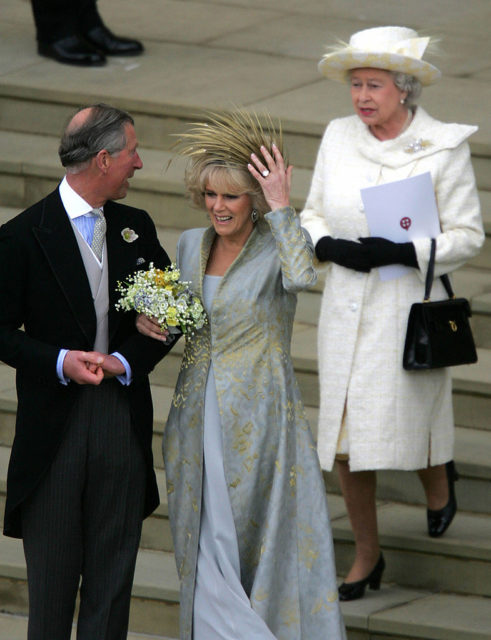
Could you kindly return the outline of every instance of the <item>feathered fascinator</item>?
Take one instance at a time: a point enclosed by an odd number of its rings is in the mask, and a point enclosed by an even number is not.
[[[209,111],[204,113],[205,121],[190,123],[188,131],[179,135],[179,139],[172,147],[178,154],[189,158],[194,166],[203,168],[208,165],[221,165],[231,168],[240,168],[246,170],[252,153],[256,154],[262,159],[260,148],[263,144],[272,154],[272,144],[275,143],[285,159],[285,167],[289,164],[284,155],[282,131],[280,122],[276,128],[269,114],[260,115],[240,109],[236,109],[229,113],[221,113]]]

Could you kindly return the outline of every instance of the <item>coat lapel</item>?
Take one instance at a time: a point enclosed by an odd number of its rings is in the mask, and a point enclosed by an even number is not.
[[[90,346],[94,342],[96,330],[96,319],[90,287],[81,255],[67,214],[63,206],[58,189],[43,200],[43,210],[39,227],[34,227],[33,232],[66,299],[76,321],[85,335]]]

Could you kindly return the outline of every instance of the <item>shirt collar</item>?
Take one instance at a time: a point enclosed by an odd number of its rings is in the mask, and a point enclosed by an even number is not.
[[[64,207],[68,215],[72,219],[74,219],[92,212],[93,207],[82,198],[68,183],[66,176],[65,176],[59,186],[59,193]]]

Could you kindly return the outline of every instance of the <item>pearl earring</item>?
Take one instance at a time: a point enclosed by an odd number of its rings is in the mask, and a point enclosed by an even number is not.
[[[406,102],[405,98],[401,98],[400,100],[400,104],[405,104],[405,100]]]
[[[253,223],[256,223],[258,219],[259,216],[257,211],[254,207],[251,212],[251,219]]]

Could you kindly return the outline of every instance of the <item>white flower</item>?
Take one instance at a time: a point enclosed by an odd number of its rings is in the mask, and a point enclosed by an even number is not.
[[[135,233],[135,231],[127,227],[128,228],[124,228],[121,232],[121,234],[123,238],[126,242],[131,243],[135,241],[139,236]]]

